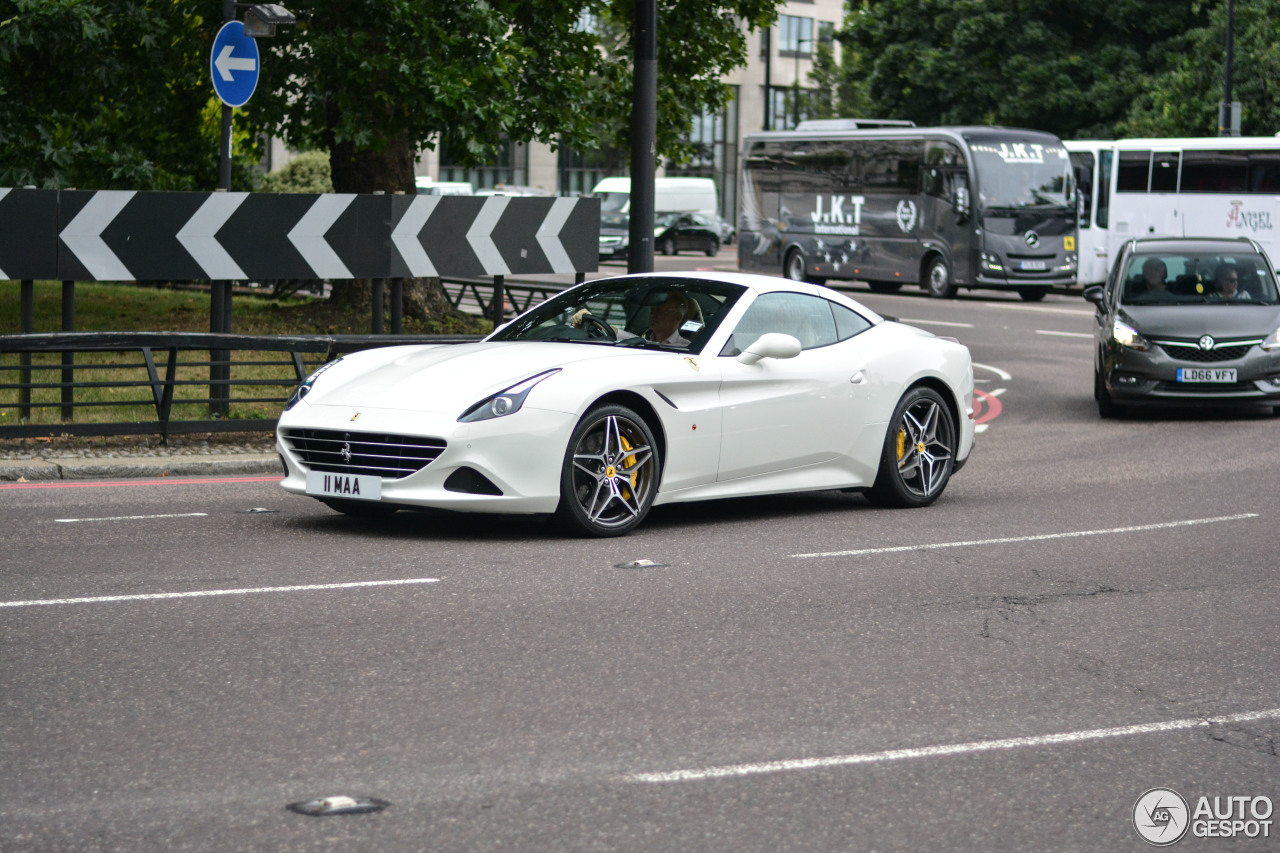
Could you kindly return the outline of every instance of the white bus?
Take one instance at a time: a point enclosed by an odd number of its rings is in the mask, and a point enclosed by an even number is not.
[[[1117,249],[1129,238],[1152,236],[1195,237],[1251,237],[1260,243],[1275,266],[1280,262],[1280,137],[1208,137],[1190,138],[1067,141],[1080,189],[1078,284],[1085,286],[1104,282]]]

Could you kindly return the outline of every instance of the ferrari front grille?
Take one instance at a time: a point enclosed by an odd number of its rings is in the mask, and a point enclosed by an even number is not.
[[[318,429],[288,428],[281,433],[286,442],[300,457],[309,470],[336,473],[373,475],[391,479],[400,479],[421,470],[444,451],[447,442],[438,438]]]

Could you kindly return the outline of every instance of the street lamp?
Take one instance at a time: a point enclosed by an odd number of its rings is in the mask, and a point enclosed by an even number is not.
[[[290,25],[296,23],[296,17],[284,7],[277,4],[257,4],[249,6],[245,16],[245,34],[250,37],[259,38],[265,38],[274,37],[276,25]]]
[[[798,126],[800,119],[799,113],[800,111],[800,88],[799,67],[800,49],[801,45],[814,43],[814,38],[797,38],[794,55],[795,65],[793,84],[793,112],[794,124]]]

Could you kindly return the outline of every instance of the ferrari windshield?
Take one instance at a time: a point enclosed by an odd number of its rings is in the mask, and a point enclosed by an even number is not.
[[[500,341],[547,340],[618,346],[640,346],[698,352],[745,289],[739,286],[719,282],[668,276],[608,279],[574,287],[548,300],[492,335],[489,340]]]
[[[1137,253],[1129,259],[1122,282],[1121,301],[1125,304],[1202,304],[1208,302],[1223,302],[1277,305],[1277,286],[1269,269],[1257,254],[1204,253],[1200,254],[1168,253]]]

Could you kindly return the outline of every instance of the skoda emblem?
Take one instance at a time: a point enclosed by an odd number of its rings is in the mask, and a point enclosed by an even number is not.
[[[342,459],[345,464],[350,464],[352,460],[352,454],[350,444],[349,442],[344,442],[341,448],[340,453]]]
[[[1032,248],[1038,247],[1040,237],[1035,231],[1031,230],[1026,233],[1025,238],[1024,238],[1027,245]]]
[[[1198,342],[1199,348],[1203,351],[1208,351],[1213,349],[1215,342],[1212,336],[1206,335],[1200,338]]]

